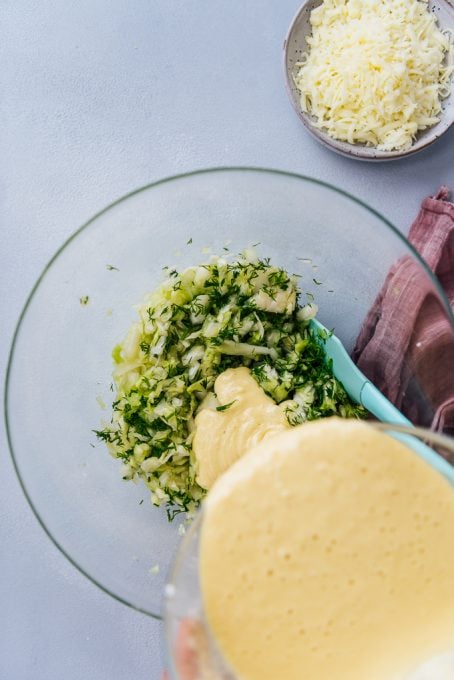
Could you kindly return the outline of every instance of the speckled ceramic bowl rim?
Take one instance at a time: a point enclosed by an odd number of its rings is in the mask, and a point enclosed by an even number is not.
[[[403,159],[425,150],[446,133],[454,124],[454,113],[451,120],[445,120],[442,113],[440,121],[433,129],[433,134],[429,134],[426,140],[416,141],[411,148],[405,151],[380,151],[372,147],[353,145],[333,139],[326,133],[315,127],[312,116],[303,112],[295,98],[291,74],[287,66],[289,54],[289,46],[293,37],[293,33],[302,15],[307,9],[308,5],[313,4],[314,0],[305,0],[297,11],[292,20],[283,44],[283,65],[287,94],[296,113],[308,131],[316,140],[337,153],[349,158],[371,162],[377,162]],[[448,10],[454,12],[454,0],[438,0],[438,3],[446,6]],[[454,13],[453,15],[453,25],[448,27],[454,31]],[[454,98],[454,91],[450,96]],[[452,86],[454,89],[454,79]],[[437,129],[441,125],[441,130]]]

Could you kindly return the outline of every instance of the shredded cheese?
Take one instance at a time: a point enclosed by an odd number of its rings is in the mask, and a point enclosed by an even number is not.
[[[307,38],[309,49],[296,66],[293,80],[300,93],[302,111],[313,114],[317,128],[324,130],[333,138],[354,144],[361,143],[386,151],[409,149],[418,131],[438,123],[441,110],[441,100],[449,96],[451,77],[454,71],[454,41],[451,32],[439,30],[434,15],[428,11],[427,0],[326,0],[311,12],[312,35]]]

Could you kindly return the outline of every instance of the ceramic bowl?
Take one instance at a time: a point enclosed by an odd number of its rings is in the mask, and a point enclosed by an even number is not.
[[[301,109],[300,95],[293,79],[296,63],[300,61],[302,54],[307,50],[306,39],[311,34],[310,15],[312,10],[322,4],[322,0],[306,0],[299,9],[291,24],[286,38],[284,42],[284,66],[287,89],[292,104],[296,112],[308,131],[320,142],[337,153],[351,158],[368,161],[383,161],[394,160],[408,157],[427,148],[445,134],[454,123],[454,95],[452,94],[442,102],[442,111],[440,115],[440,121],[435,125],[420,132],[409,149],[402,151],[381,151],[376,148],[360,144],[352,144],[334,139],[324,131],[317,128],[314,123],[316,118]],[[450,0],[428,1],[429,10],[435,14],[440,28],[454,30],[454,3]]]

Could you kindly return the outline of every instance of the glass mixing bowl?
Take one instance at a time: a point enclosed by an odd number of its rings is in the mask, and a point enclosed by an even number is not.
[[[221,654],[204,615],[202,596],[199,579],[199,551],[201,532],[203,521],[203,511],[200,511],[182,542],[170,572],[164,595],[164,637],[166,656],[166,662],[170,680],[235,680],[239,680]],[[373,426],[388,434],[399,439],[410,448],[415,439],[419,439],[435,449],[447,459],[454,455],[454,438],[444,436],[424,429],[373,422]],[[443,680],[454,677],[454,649],[445,651],[435,658],[427,660],[411,673],[406,680]],[[454,466],[447,463],[441,467],[443,474],[453,486],[454,494]],[[423,455],[427,462],[433,462],[431,458],[439,455],[428,449],[428,454]],[[294,516],[289,508],[289,518]],[[408,438],[406,433],[413,435]]]
[[[159,616],[166,573],[185,528],[178,517],[169,525],[165,511],[152,507],[146,487],[121,480],[120,462],[111,458],[93,433],[109,415],[113,346],[122,339],[135,316],[134,305],[162,279],[164,265],[183,267],[209,260],[208,250],[221,255],[224,247],[235,253],[257,242],[258,254],[301,276],[300,285],[314,294],[322,323],[334,330],[348,349],[352,349],[357,333],[392,264],[404,256],[414,262],[414,272],[443,315],[448,333],[454,333],[454,319],[439,284],[407,241],[387,220],[359,200],[323,182],[284,172],[249,168],[226,168],[200,171],[163,180],[132,193],[103,210],[71,236],[46,267],[29,296],[15,332],[7,376],[5,400],[8,438],[15,466],[28,501],[47,534],[75,566],[100,587],[123,602],[150,615]],[[423,401],[424,420],[429,422],[436,406],[417,366],[402,365],[418,384],[418,399]],[[440,358],[449,367],[450,359],[446,356]],[[392,333],[385,341],[392,346]]]

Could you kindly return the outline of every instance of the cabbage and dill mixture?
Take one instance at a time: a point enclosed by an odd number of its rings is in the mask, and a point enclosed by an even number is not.
[[[110,453],[123,461],[122,474],[124,479],[142,478],[150,490],[153,505],[166,505],[169,518],[182,511],[193,512],[206,492],[196,482],[196,462],[192,447],[195,415],[213,388],[216,377],[228,368],[246,366],[263,389],[277,404],[286,401],[285,413],[291,426],[326,416],[363,417],[366,411],[350,400],[340,382],[335,379],[325,357],[318,333],[311,328],[310,319],[318,312],[311,295],[298,289],[296,277],[271,265],[269,260],[243,255],[233,262],[214,257],[211,263],[189,268],[182,272],[167,270],[167,279],[153,292],[148,294],[138,309],[139,319],[130,329],[123,343],[114,348],[116,398],[113,404],[111,422],[95,434],[107,443]],[[217,408],[223,411],[228,405]]]

